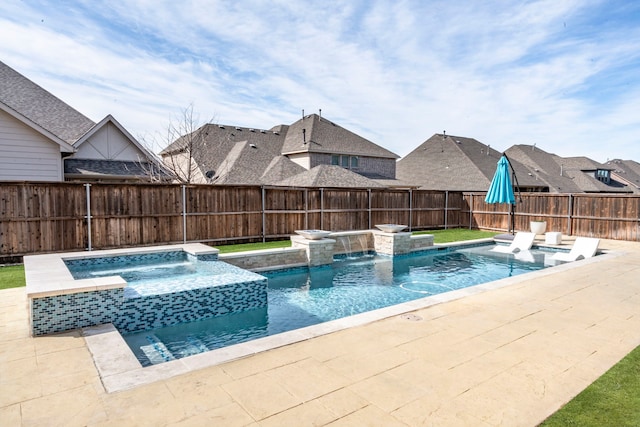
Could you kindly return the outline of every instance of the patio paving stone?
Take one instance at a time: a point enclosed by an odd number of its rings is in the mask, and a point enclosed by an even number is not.
[[[536,426],[640,344],[640,243],[602,240],[601,248],[618,252],[575,264],[574,268],[556,267],[537,277],[499,287],[488,286],[486,291],[412,311],[411,316],[399,315],[276,348],[210,367],[204,357],[201,369],[190,371],[187,366],[176,370],[167,378],[161,366],[135,373],[115,373],[107,379],[100,377],[85,340],[78,331],[43,337],[30,338],[24,288],[0,290],[0,424],[11,426],[101,426],[144,425],[197,426],[205,425],[248,426],[324,425],[335,426]],[[103,381],[131,388],[107,394]]]

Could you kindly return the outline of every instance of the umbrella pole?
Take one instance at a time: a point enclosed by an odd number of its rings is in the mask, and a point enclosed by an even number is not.
[[[514,235],[515,233],[515,219],[514,204],[510,204],[510,208],[511,224],[511,234]]]

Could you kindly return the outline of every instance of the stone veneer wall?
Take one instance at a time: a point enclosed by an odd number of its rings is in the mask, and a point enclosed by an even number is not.
[[[392,233],[378,232],[374,232],[375,250],[377,253],[389,255],[399,255],[411,252],[411,232],[406,232]]]
[[[334,248],[336,241],[332,239],[325,238],[320,240],[308,240],[301,236],[291,236],[292,247],[300,249],[301,248],[305,249],[306,253],[308,266],[311,267],[329,264],[333,263]]]
[[[268,249],[237,253],[224,254],[219,256],[219,259],[223,261],[241,268],[256,271],[280,268],[287,268],[305,266],[308,264],[306,248],[302,247],[294,247],[292,248]]]
[[[415,235],[411,236],[411,251],[415,251],[423,249],[434,246],[434,236],[429,234],[421,234],[419,235]]]

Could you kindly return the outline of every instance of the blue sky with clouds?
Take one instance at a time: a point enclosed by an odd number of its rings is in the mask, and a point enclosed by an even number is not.
[[[475,138],[501,151],[515,144],[531,144],[563,156],[588,156],[603,163],[609,158],[640,159],[640,2],[617,0],[464,1],[414,0],[341,0],[307,1],[288,0],[184,1],[139,0],[119,1],[59,1],[5,0],[0,3],[0,59],[97,122],[111,113],[135,136],[146,141],[157,152],[162,146],[161,132],[192,103],[200,121],[259,128],[292,123],[304,113],[322,112],[323,116],[402,156],[437,132]]]

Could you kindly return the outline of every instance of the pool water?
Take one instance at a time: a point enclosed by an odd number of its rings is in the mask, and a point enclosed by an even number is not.
[[[533,250],[523,257],[491,252],[491,245],[457,249],[449,249],[396,257],[369,255],[336,259],[332,266],[268,273],[268,306],[229,315],[142,332],[125,334],[124,338],[143,366],[159,363],[238,343],[353,315],[425,297],[542,269],[549,252]]]

